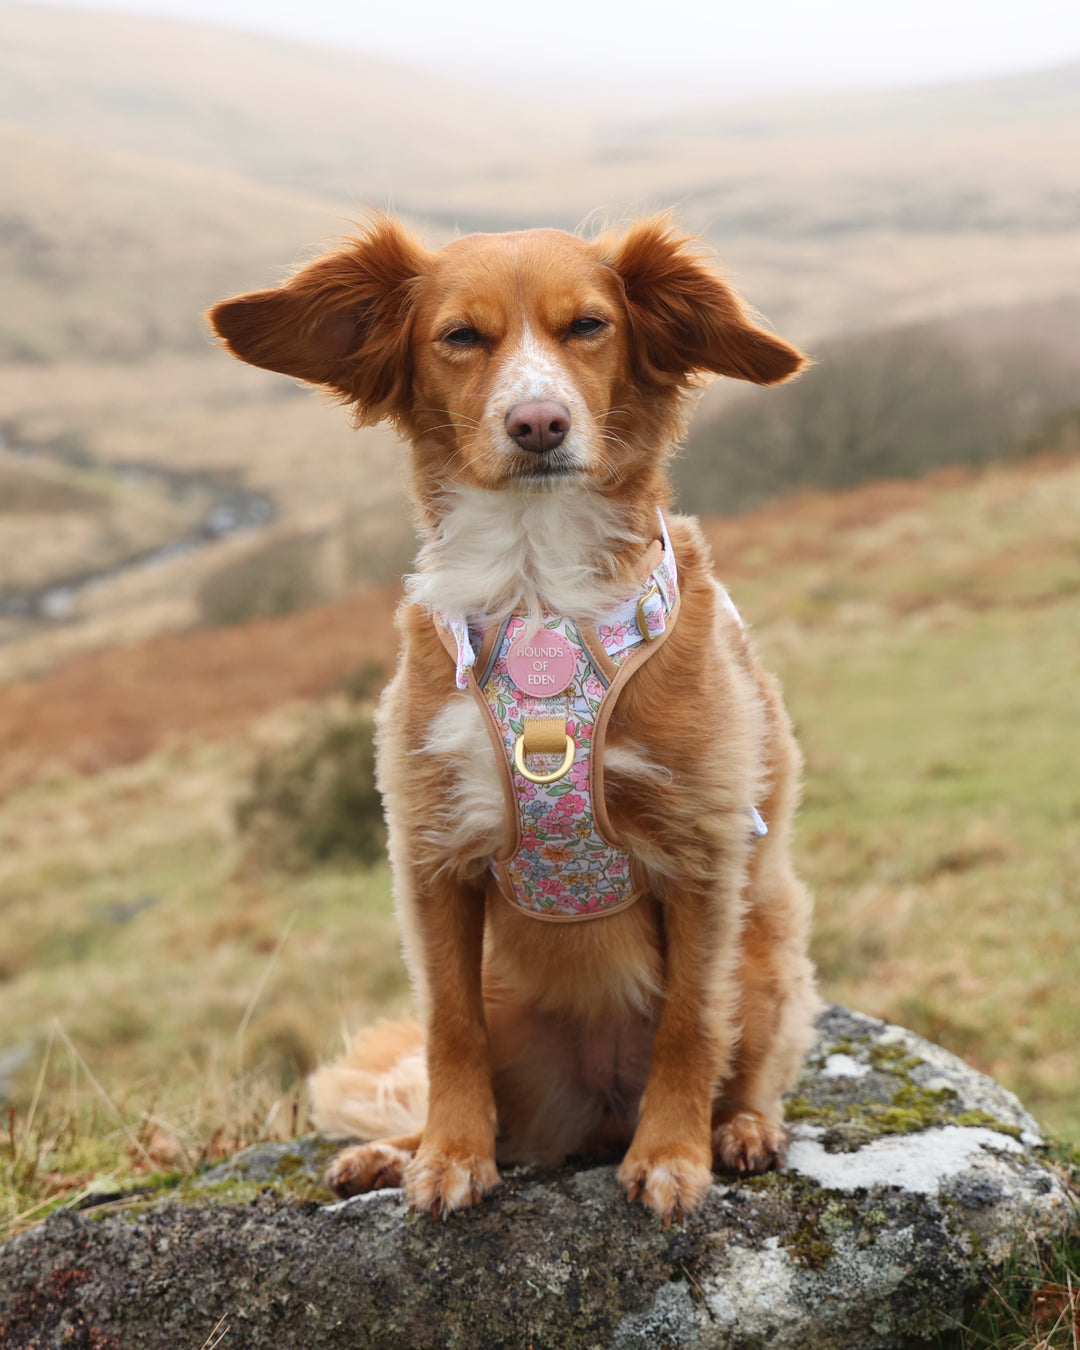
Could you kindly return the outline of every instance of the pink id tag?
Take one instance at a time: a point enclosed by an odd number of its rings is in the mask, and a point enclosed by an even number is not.
[[[573,680],[576,666],[576,657],[574,647],[558,633],[542,629],[527,639],[519,638],[511,646],[506,657],[507,668],[511,678],[519,690],[534,697],[549,697],[563,692]]]

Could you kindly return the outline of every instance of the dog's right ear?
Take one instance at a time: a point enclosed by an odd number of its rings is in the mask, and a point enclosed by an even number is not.
[[[394,218],[374,216],[363,232],[338,251],[314,260],[279,288],[255,292],[219,302],[207,312],[210,323],[229,351],[243,361],[330,388],[355,409],[358,423],[369,424],[407,412],[411,394],[412,372],[410,341],[413,310],[422,278],[432,257]]]
[[[639,379],[661,386],[685,386],[693,372],[709,372],[765,385],[780,383],[797,373],[808,361],[795,347],[756,323],[733,291],[696,250],[694,241],[678,232],[667,215],[641,219],[619,237],[600,241],[602,256],[622,282],[634,340],[634,355]]]

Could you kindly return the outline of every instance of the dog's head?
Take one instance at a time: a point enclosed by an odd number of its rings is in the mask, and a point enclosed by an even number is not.
[[[359,424],[393,420],[413,441],[417,482],[432,493],[450,481],[485,488],[557,486],[578,481],[603,489],[629,483],[662,459],[677,432],[682,396],[697,373],[713,373],[769,385],[789,378],[805,363],[799,351],[750,320],[735,294],[663,217],[639,221],[622,234],[590,241],[556,230],[468,236],[429,252],[395,220],[377,216],[357,238],[306,266],[281,287],[225,300],[209,311],[213,327],[231,351],[245,361],[324,386],[352,406]]]

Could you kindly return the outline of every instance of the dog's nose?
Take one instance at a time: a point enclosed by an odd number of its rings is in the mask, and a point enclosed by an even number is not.
[[[547,452],[557,447],[563,441],[571,426],[571,418],[568,410],[562,403],[552,400],[522,402],[515,405],[506,413],[505,424],[508,435],[524,450],[537,453]]]

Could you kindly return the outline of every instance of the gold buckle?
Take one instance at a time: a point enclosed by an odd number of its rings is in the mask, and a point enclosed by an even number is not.
[[[639,599],[637,605],[636,617],[639,629],[645,641],[650,643],[658,638],[660,634],[652,634],[648,626],[644,610],[645,601],[654,595],[662,601],[662,595],[657,584],[653,581]]]
[[[524,761],[524,735],[519,735],[516,740],[514,750],[514,764],[516,771],[529,781],[538,784],[548,784],[556,782],[567,773],[573,764],[576,752],[576,746],[572,737],[567,732],[564,758],[558,769],[549,773],[537,773],[527,768]]]

